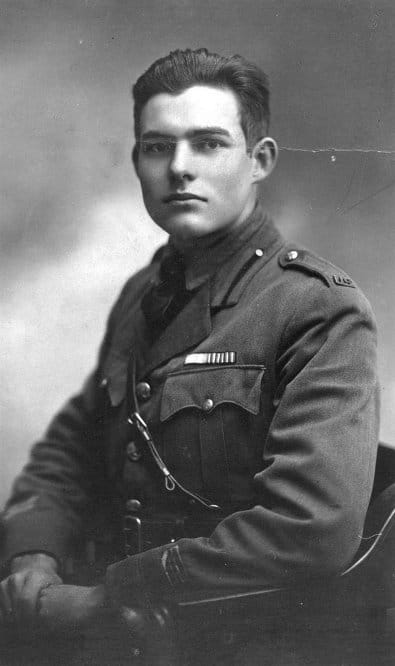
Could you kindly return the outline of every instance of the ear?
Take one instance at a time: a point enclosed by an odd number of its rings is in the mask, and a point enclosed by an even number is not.
[[[131,155],[132,162],[136,173],[137,177],[139,177],[138,166],[138,148],[136,144],[135,144],[132,150]]]
[[[251,152],[251,156],[254,162],[253,173],[253,182],[257,183],[265,179],[273,170],[276,164],[278,156],[278,147],[276,141],[269,137],[264,137],[257,142]]]

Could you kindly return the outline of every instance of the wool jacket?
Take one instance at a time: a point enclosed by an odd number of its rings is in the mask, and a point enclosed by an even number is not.
[[[63,562],[82,529],[88,503],[95,497],[116,507],[114,515],[123,515],[132,498],[144,515],[183,519],[188,516],[193,527],[174,541],[154,543],[144,551],[119,560],[109,566],[105,578],[109,594],[118,604],[150,603],[159,598],[171,598],[274,585],[289,585],[311,577],[336,575],[347,566],[358,548],[373,481],[378,434],[378,384],[376,368],[376,329],[370,306],[358,287],[342,270],[298,245],[287,243],[258,207],[245,227],[212,249],[192,256],[186,281],[192,298],[153,343],[140,307],[141,298],[158,278],[160,254],[127,282],[111,312],[95,370],[80,391],[56,416],[43,439],[32,450],[30,461],[16,481],[4,515],[4,559],[26,552],[45,551]],[[206,510],[177,489],[169,491],[144,441],[128,420],[131,407],[130,384],[131,356],[137,364],[136,377],[141,416],[147,424],[165,465],[183,486],[220,506],[219,511]]]

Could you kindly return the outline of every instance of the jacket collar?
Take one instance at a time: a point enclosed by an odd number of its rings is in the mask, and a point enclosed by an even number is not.
[[[256,205],[253,211],[247,220],[240,226],[228,231],[224,237],[220,238],[211,246],[199,245],[198,241],[186,257],[186,285],[187,289],[192,291],[199,287],[205,280],[211,278],[217,274],[220,267],[224,264],[232,261],[248,243],[254,235],[261,227],[265,217],[259,205]]]
[[[270,217],[263,213],[259,204],[255,212],[257,216],[253,221],[252,232],[239,249],[219,266],[217,271],[211,277],[211,308],[217,308],[230,307],[236,305],[246,285],[255,273],[260,270],[285,243],[284,239],[273,223]]]
[[[255,209],[250,219],[237,234],[226,238],[208,252],[196,254],[187,274],[187,288],[195,292],[191,299],[146,352],[143,371],[146,375],[153,369],[170,359],[196,346],[209,335],[212,329],[211,310],[231,307],[236,305],[246,285],[253,275],[264,266],[284,243],[284,239],[274,226],[270,218],[263,214],[260,204]]]

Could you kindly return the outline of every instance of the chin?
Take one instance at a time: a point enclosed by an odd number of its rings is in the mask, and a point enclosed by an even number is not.
[[[205,236],[211,233],[212,231],[209,224],[201,220],[192,217],[187,219],[174,219],[165,221],[159,224],[172,238],[182,241],[186,241]]]

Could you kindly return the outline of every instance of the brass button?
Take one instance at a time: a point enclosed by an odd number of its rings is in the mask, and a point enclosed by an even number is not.
[[[255,255],[258,257],[262,257],[263,255],[264,254],[262,249],[260,248],[259,248],[255,250]]]
[[[137,384],[136,389],[137,398],[140,400],[146,401],[147,400],[151,397],[151,393],[152,393],[150,384],[148,382],[142,381]]]
[[[100,388],[103,389],[107,387],[109,383],[109,382],[108,378],[105,377],[101,380],[100,384]]]
[[[298,256],[298,252],[295,250],[290,250],[286,255],[286,260],[289,261],[294,261]]]
[[[141,457],[141,453],[138,449],[134,441],[130,441],[127,445],[126,450],[126,454],[129,460],[133,462],[139,461]]]
[[[211,411],[214,406],[214,403],[212,399],[211,398],[207,398],[204,402],[203,405],[203,409],[206,413],[207,412]]]
[[[127,501],[125,505],[126,511],[131,513],[135,513],[141,510],[142,506],[140,501],[136,499],[131,499]]]

